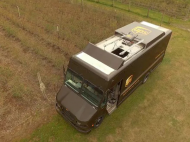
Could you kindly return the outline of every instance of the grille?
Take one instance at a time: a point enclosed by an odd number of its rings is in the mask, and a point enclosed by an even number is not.
[[[70,119],[68,120],[74,122],[75,120],[74,116],[70,113],[72,112],[67,111],[66,109],[62,107],[62,113],[68,118],[66,119]]]

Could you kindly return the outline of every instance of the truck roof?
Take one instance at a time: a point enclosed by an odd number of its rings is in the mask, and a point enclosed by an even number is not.
[[[152,45],[153,44],[165,35],[169,33],[170,31],[171,30],[149,23],[144,21],[140,23],[138,22],[134,22],[116,30],[114,35],[100,42],[95,45],[91,43],[89,43],[83,51],[73,56],[76,60],[80,60],[80,62],[83,62],[90,67],[93,72],[93,69],[96,73],[98,69],[98,74],[107,78],[111,73],[119,69],[120,68],[130,60],[136,56],[145,49]]]

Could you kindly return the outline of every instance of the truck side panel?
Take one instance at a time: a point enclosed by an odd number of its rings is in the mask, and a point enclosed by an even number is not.
[[[119,75],[115,77],[114,82],[119,82],[119,80],[123,79],[123,83],[121,89],[121,95],[120,93],[118,104],[119,104],[136,89],[142,82],[146,74],[155,68],[162,60],[165,54],[165,51],[169,41],[171,34],[169,34],[164,38],[162,39],[157,43],[151,47],[147,48],[142,54],[123,70],[123,72]],[[128,82],[127,81],[131,75],[132,77],[132,78],[131,82],[127,85]]]

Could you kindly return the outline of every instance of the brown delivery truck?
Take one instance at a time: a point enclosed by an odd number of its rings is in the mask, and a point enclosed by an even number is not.
[[[80,132],[87,133],[91,131],[91,129],[98,127],[102,122],[106,114],[111,114],[132,92],[138,88],[138,86],[146,82],[150,74],[162,61],[169,41],[172,33],[172,31],[168,29],[144,21],[142,22],[134,22],[121,28],[116,30],[114,35],[96,44],[89,43],[84,50],[77,54],[72,56],[69,62],[66,73],[65,71],[64,83],[56,97],[56,109],[66,120]]]

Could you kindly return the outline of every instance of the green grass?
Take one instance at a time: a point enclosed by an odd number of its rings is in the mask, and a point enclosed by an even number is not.
[[[114,2],[114,7],[112,7],[112,0],[101,0],[98,2],[95,0],[87,0],[84,2],[89,3],[89,2],[92,3],[97,4],[115,9],[116,10],[118,10],[135,17],[137,16],[137,17],[141,16],[139,17],[147,18],[147,14],[148,10],[149,9],[141,7],[133,5],[130,5],[130,11],[129,8],[128,3],[124,4],[117,1]],[[175,26],[179,28],[188,29],[190,29],[190,19],[189,19],[185,21],[182,19],[184,18],[175,18],[165,14],[162,14],[163,13],[155,10],[150,10],[149,13],[148,19],[151,20],[158,22],[160,25],[160,23],[170,24]],[[162,19],[162,15],[163,15],[163,19]],[[161,23],[161,20],[163,21]],[[189,15],[190,17],[190,12]],[[177,15],[175,16],[177,17]],[[188,18],[190,18],[189,16]]]
[[[115,1],[114,4],[114,8],[119,10],[126,11],[133,13],[137,15],[144,16],[142,17],[147,17],[148,8],[147,10],[147,8],[139,7],[136,6],[131,4],[129,8],[129,4],[127,2],[126,4],[118,2],[119,1]],[[152,10],[150,10],[149,13],[149,18],[159,21],[160,21],[161,17],[162,17],[162,13],[158,11]],[[100,4],[107,6],[112,7],[112,1],[110,0],[100,0],[99,3]],[[165,15],[164,16],[163,22],[164,22],[168,23],[169,19],[169,16]],[[97,2],[94,0],[86,0],[92,2]]]

